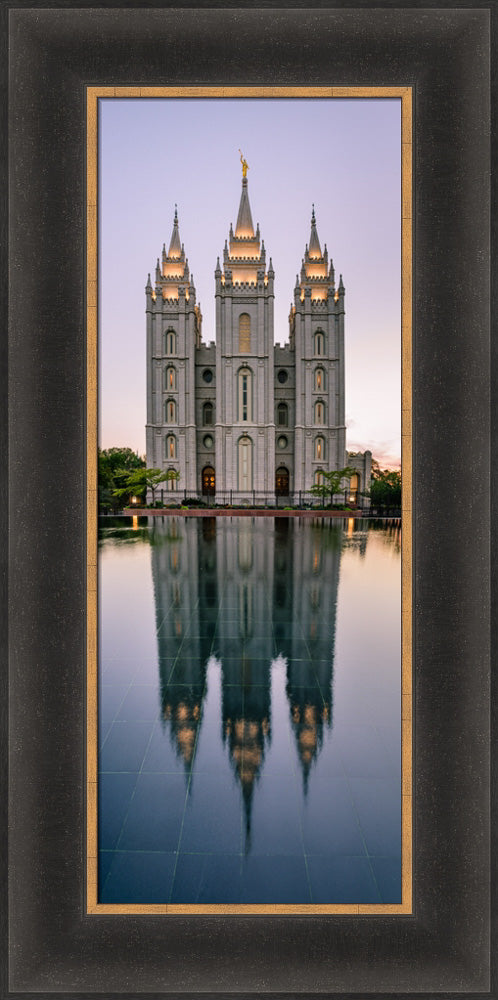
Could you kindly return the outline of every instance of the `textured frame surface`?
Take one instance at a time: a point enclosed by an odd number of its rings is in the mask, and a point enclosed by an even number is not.
[[[11,230],[10,403],[11,800],[10,979],[4,995],[153,995],[242,994],[473,993],[490,996],[489,853],[489,427],[489,138],[489,9],[316,9],[310,10],[16,9],[10,11]],[[85,89],[86,85],[225,84],[414,86],[415,122],[414,548],[415,582],[415,913],[405,917],[180,917],[88,916],[84,914],[85,558],[85,360],[84,209]],[[461,503],[462,468],[465,481],[479,484]]]

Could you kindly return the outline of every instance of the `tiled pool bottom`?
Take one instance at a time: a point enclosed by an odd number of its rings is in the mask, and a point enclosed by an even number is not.
[[[130,540],[116,531],[102,545],[99,828],[100,832],[99,901],[103,903],[397,903],[401,898],[399,644],[399,602],[388,600],[399,584],[399,554],[389,533],[355,529],[352,539],[341,524],[323,534],[293,526],[268,535],[268,525],[210,525],[179,519],[170,538],[171,525],[150,528]],[[385,586],[369,587],[380,571]]]

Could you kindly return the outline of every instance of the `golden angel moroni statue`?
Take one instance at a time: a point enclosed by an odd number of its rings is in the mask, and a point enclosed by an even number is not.
[[[244,158],[242,153],[240,149],[239,149],[241,164],[242,164],[242,168],[243,178],[247,178],[247,171],[249,168],[247,162]]]

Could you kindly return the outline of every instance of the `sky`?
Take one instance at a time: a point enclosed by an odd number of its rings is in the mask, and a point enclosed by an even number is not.
[[[187,99],[105,98],[99,104],[99,447],[129,447],[145,455],[146,387],[145,285],[149,271],[154,284],[156,259],[169,244],[177,204],[180,232],[203,315],[202,338],[207,343],[215,339],[214,271],[232,223],[235,227],[241,191],[240,148],[248,163],[249,196],[254,224],[258,223],[275,272],[275,343],[288,342],[288,317],[296,279],[310,234],[311,209],[314,204],[321,247],[326,243],[338,279],[342,273],[345,287],[345,347],[347,448],[351,451],[370,449],[382,467],[399,467],[401,451],[401,101],[397,99]]]

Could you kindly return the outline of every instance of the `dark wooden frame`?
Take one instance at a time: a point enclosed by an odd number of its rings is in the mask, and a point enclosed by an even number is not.
[[[489,915],[490,889],[497,877],[489,862],[490,666],[490,435],[497,416],[490,417],[489,168],[489,58],[495,10],[491,7],[258,9],[157,8],[25,8],[11,4],[9,39],[10,239],[9,430],[1,442],[10,459],[9,672],[11,877],[8,913],[2,898],[5,933],[2,996],[186,996],[247,994],[293,996],[391,994],[496,996],[495,970],[491,965],[497,930]],[[85,583],[85,187],[85,85],[181,84],[408,85],[415,91],[414,216],[414,508],[415,908],[413,916],[373,917],[127,917],[84,914]],[[6,502],[0,506],[4,531]]]

